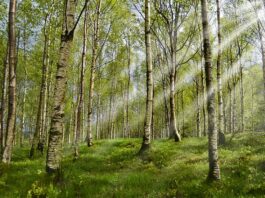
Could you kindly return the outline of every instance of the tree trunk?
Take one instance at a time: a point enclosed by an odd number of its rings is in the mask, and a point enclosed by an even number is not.
[[[182,90],[181,93],[181,101],[182,115],[182,134],[184,138],[185,136],[185,116],[184,101],[184,90]]]
[[[1,106],[0,116],[1,120],[0,133],[0,141],[1,146],[0,150],[2,155],[3,151],[3,150],[5,146],[6,134],[5,123],[6,109],[7,93],[7,89],[9,69],[9,52],[9,48],[7,47],[6,55],[4,63],[4,72],[3,70],[4,75],[2,87],[2,91]]]
[[[176,117],[175,108],[176,110],[175,99],[175,79],[176,71],[175,73],[176,61],[176,54],[174,50],[173,49],[171,56],[171,65],[170,82],[170,138],[174,138],[175,140],[175,142],[177,142],[181,141],[181,137],[177,129]]]
[[[143,140],[141,148],[139,152],[140,154],[149,149],[150,145],[151,127],[152,117],[152,113],[153,93],[153,76],[152,72],[153,72],[152,62],[151,41],[151,34],[150,11],[151,13],[150,4],[150,0],[145,0],[145,37],[146,57],[146,89],[147,93],[146,100],[146,108],[144,126],[144,131]]]
[[[205,60],[206,85],[207,91],[207,96],[208,94],[207,101],[208,123],[208,139],[209,161],[209,170],[208,179],[212,180],[216,180],[220,179],[220,171],[218,163],[217,139],[217,134],[215,116],[215,92],[213,84],[212,65],[211,49],[210,40],[210,35],[208,21],[208,17],[207,0],[201,0],[202,21],[203,31],[204,56]]]
[[[206,136],[207,136],[207,126],[206,122],[207,122],[206,114],[205,99],[206,101],[205,90],[204,81],[205,83],[204,77],[203,64],[202,65],[201,70],[200,75],[201,73],[201,84],[202,100],[202,106],[203,122],[203,135]],[[203,62],[202,60],[201,63],[204,63]]]
[[[152,136],[152,140],[156,139],[155,138],[155,130],[154,119],[154,115],[155,111],[154,113],[155,109],[155,91],[154,82],[153,85],[153,96],[152,109],[152,113],[151,126]]]
[[[82,60],[80,72],[80,81],[79,94],[77,106],[76,124],[75,131],[76,129],[75,134],[76,134],[75,138],[74,157],[77,158],[78,158],[79,154],[79,145],[81,130],[83,121],[82,118],[82,112],[84,97],[84,74],[86,62],[87,43],[87,23],[88,11],[86,7],[85,13],[83,29],[83,43],[82,56]]]
[[[240,104],[241,110],[240,108],[241,112],[241,132],[244,132],[245,128],[244,112],[244,93],[243,78],[243,69],[241,61],[240,62]],[[241,60],[241,57],[240,58]]]
[[[26,27],[24,27],[23,36],[23,58],[24,64],[25,80],[23,89],[23,96],[21,114],[21,118],[20,133],[20,137],[19,141],[20,143],[20,147],[24,146],[23,145],[24,138],[25,122],[25,107],[26,103],[27,87],[28,76],[27,69],[27,64],[26,47]]]
[[[262,61],[263,78],[263,90],[264,104],[265,106],[265,52],[264,37],[264,33],[262,31],[260,22],[258,22],[258,30],[260,42],[261,49]],[[264,109],[264,116],[265,114],[265,107]],[[264,7],[265,5],[265,0],[264,2]]]
[[[45,145],[48,146],[48,127],[50,126],[51,118],[51,109],[48,107],[50,107],[50,103],[49,102],[52,96],[51,92],[52,88],[52,69],[49,70],[49,71],[47,83],[47,93],[46,110],[46,120],[44,128],[46,140],[45,138]],[[52,65],[52,64],[53,63],[49,64]]]
[[[43,144],[44,147],[47,143],[47,126],[46,128],[47,122],[47,113],[48,103],[49,85],[48,78],[50,74],[50,50],[49,52],[50,46],[50,39],[48,39],[47,47],[46,62],[47,65],[45,79],[44,90],[43,103],[43,107],[41,119],[41,129],[42,133],[41,134],[40,141],[39,143]]]
[[[239,81],[240,85],[239,83],[240,93],[240,131],[243,132],[244,132],[244,127],[245,129],[244,122],[244,95],[243,78],[243,74],[242,57],[242,50],[238,39],[237,41],[238,52],[239,62]]]
[[[5,149],[4,147],[2,162],[5,163],[9,164],[11,160],[12,151],[14,136],[15,123],[16,107],[16,68],[15,70],[16,64],[16,33],[15,29],[16,7],[16,0],[10,0],[9,9],[9,23],[8,27],[9,27],[8,37],[9,53],[8,52],[9,60],[9,80],[8,101],[8,114],[7,121],[6,136]]]
[[[112,80],[111,87],[111,92],[109,96],[109,106],[108,121],[108,137],[109,135],[111,139],[112,129],[112,115],[113,107],[112,109],[113,103],[113,99],[114,95],[113,97],[114,80]],[[126,137],[128,137],[128,134],[126,134]]]
[[[228,86],[229,100],[229,125],[228,130],[230,134],[232,131],[232,123],[233,123],[232,121],[233,119],[232,114],[233,116],[232,111],[233,106],[232,97],[232,89],[231,84],[232,83],[228,82]]]
[[[99,93],[98,92],[97,99],[97,106],[96,121],[96,137],[98,141],[100,138],[100,129],[99,125],[100,117],[100,112],[101,98]]]
[[[25,85],[23,92],[22,106],[21,113],[21,122],[20,129],[19,144],[21,148],[23,145],[24,137],[25,121],[25,110],[26,98],[27,92],[27,88]]]
[[[90,74],[89,94],[88,105],[88,121],[87,140],[87,146],[92,146],[92,111],[93,107],[94,89],[94,81],[96,68],[97,58],[98,54],[97,54],[99,34],[99,21],[101,9],[101,0],[99,0],[97,4],[97,8],[96,18],[94,22],[93,37],[92,58]]]
[[[235,133],[236,127],[236,84],[235,79],[233,79],[233,83],[232,94],[233,101],[232,110],[232,132]]]
[[[251,87],[251,100],[252,98],[251,103],[251,121],[252,131],[254,134],[254,87],[252,82]]]
[[[169,112],[167,102],[168,102],[167,99],[167,94],[166,83],[166,79],[164,75],[163,75],[162,79],[163,91],[164,104],[165,112],[165,122],[166,132],[166,136],[169,137],[169,125],[170,127]]]
[[[66,75],[69,62],[71,48],[74,34],[75,22],[74,18],[75,14],[76,6],[76,0],[67,0],[65,7],[65,12],[64,21],[62,29],[61,42],[58,62],[57,67],[56,79],[54,91],[54,103],[51,122],[51,125],[49,133],[49,139],[47,155],[46,164],[46,171],[49,173],[54,173],[60,170],[60,164],[62,156],[62,147],[63,125],[65,100],[65,96],[67,79]]]
[[[130,135],[129,122],[129,101],[130,91],[131,75],[130,76],[131,68],[131,43],[129,35],[128,38],[128,42],[127,46],[128,56],[128,79],[127,84],[126,101],[126,133],[130,139],[131,133]]]
[[[195,80],[196,86],[196,127],[197,137],[201,137],[201,111],[200,96],[200,82],[199,77],[200,79],[199,75],[197,75]]]
[[[217,12],[218,36],[218,47],[217,66],[217,86],[218,104],[218,141],[219,145],[224,145],[225,143],[224,125],[223,106],[222,86],[222,81],[221,76],[222,72],[221,65],[221,53],[222,55],[221,46],[222,42],[221,31],[220,12],[220,1],[218,0],[216,0],[217,8]]]
[[[122,85],[122,89],[123,101],[123,138],[127,137],[126,134],[126,103],[125,100],[126,102],[125,96],[125,92],[124,87],[126,86]]]
[[[47,87],[47,72],[48,62],[47,57],[48,49],[49,35],[47,27],[48,23],[49,15],[46,15],[45,19],[44,28],[44,47],[43,51],[42,70],[42,78],[40,92],[39,97],[39,101],[37,117],[36,126],[34,134],[33,141],[30,152],[30,158],[33,158],[35,154],[36,149],[41,148],[43,148],[44,144],[42,137],[43,137],[43,128],[42,124],[43,124],[45,96]],[[43,150],[41,151],[40,149],[41,153]]]
[[[224,134],[228,133],[227,132],[227,115],[226,108],[227,102],[227,98],[223,98],[223,115],[224,121],[223,119],[224,123]]]

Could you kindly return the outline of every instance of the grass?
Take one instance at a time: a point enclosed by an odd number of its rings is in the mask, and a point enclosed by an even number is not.
[[[84,145],[81,146],[80,151],[81,156],[77,161],[73,161],[72,152],[73,152],[71,147],[64,148],[64,160],[62,163],[62,171],[59,177],[45,175],[45,161],[42,157],[32,160],[27,159],[29,147],[19,148],[15,148],[13,158],[13,163],[8,167],[0,164],[0,197],[6,198],[21,197],[91,197],[95,198],[100,197],[118,197],[122,198],[133,197],[207,197],[264,197],[265,191],[265,133],[247,134],[236,134],[234,138],[227,137],[227,144],[219,149],[219,155],[221,171],[221,181],[210,183],[206,181],[208,171],[207,150],[207,138],[189,138],[185,139],[180,143],[175,143],[169,140],[157,140],[152,143],[150,152],[142,158],[136,156],[141,144],[140,139],[125,139],[96,141],[94,147],[88,148]]]

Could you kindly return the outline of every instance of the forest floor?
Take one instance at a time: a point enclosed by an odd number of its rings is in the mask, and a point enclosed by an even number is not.
[[[208,169],[207,154],[207,138],[186,138],[180,143],[175,143],[170,140],[157,140],[152,143],[151,151],[141,159],[136,155],[139,149],[141,143],[141,139],[125,139],[96,141],[94,147],[88,148],[82,144],[80,151],[81,156],[78,160],[73,161],[71,146],[65,148],[64,160],[62,164],[62,171],[59,177],[53,177],[45,175],[45,160],[43,156],[33,160],[27,159],[29,147],[15,148],[13,158],[13,163],[8,167],[0,165],[0,198],[27,197],[87,197],[92,198],[101,197],[105,198],[118,197],[124,198],[131,197],[197,197],[265,197],[265,133],[244,133],[242,134],[236,134],[234,137],[228,136],[226,145],[221,147],[219,153],[221,172],[221,181],[210,183],[206,181]]]

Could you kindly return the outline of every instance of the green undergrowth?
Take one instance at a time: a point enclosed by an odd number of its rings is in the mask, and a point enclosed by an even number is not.
[[[45,158],[40,156],[36,159],[32,160],[27,159],[29,147],[15,148],[13,157],[13,161],[10,166],[0,165],[0,197],[52,197],[89,197],[93,198],[100,197],[118,197],[122,198],[133,197],[219,197],[264,197],[265,193],[265,133],[259,133],[251,134],[245,133],[232,136],[228,136],[226,145],[219,148],[219,159],[221,170],[221,181],[211,183],[206,181],[208,169],[207,152],[207,138],[187,138],[178,144],[170,140],[157,140],[152,143],[150,151],[142,156],[136,156],[141,144],[141,139],[125,139],[96,141],[94,145],[89,148],[84,145],[80,146],[80,158],[73,162],[73,150],[70,146],[64,148],[64,158],[59,175],[51,176],[45,174]]]

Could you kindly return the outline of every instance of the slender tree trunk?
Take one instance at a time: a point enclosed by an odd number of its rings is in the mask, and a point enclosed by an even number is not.
[[[258,30],[260,42],[261,50],[262,59],[262,63],[263,79],[263,93],[264,101],[264,105],[265,107],[265,50],[264,37],[264,33],[262,31],[260,22],[258,22]],[[264,112],[263,114],[265,115],[265,109],[264,107]],[[265,0],[264,1],[264,7],[265,5]]]
[[[85,13],[83,29],[83,43],[82,56],[82,60],[80,72],[80,81],[79,94],[77,106],[76,125],[75,129],[76,129],[75,135],[76,134],[75,138],[74,157],[77,158],[78,158],[79,154],[79,145],[81,130],[83,121],[82,118],[82,112],[84,97],[84,76],[86,61],[87,43],[87,23],[88,11],[86,7]]]
[[[145,0],[145,37],[146,57],[146,70],[147,68],[146,77],[146,89],[147,93],[146,100],[146,108],[144,126],[144,131],[143,140],[141,148],[139,152],[140,154],[149,149],[150,145],[151,127],[152,117],[152,113],[153,93],[153,77],[152,73],[153,71],[152,62],[151,41],[151,34],[150,11],[151,13],[150,4],[150,0]]]
[[[16,68],[15,70],[16,64],[16,32],[15,28],[16,8],[16,0],[10,0],[9,7],[9,21],[8,28],[9,26],[8,38],[9,48],[8,46],[9,52],[9,80],[8,101],[8,115],[7,119],[6,138],[6,142],[3,154],[2,162],[5,163],[9,164],[11,160],[12,151],[14,136],[15,122],[17,121],[15,120],[16,110]]]
[[[113,87],[114,93],[113,92],[112,97],[111,108],[112,110],[110,114],[111,126],[110,135],[110,139],[114,139],[115,137],[115,117],[114,119],[115,109],[116,109],[115,106],[116,97],[115,96],[116,84],[114,79],[114,83]],[[128,134],[129,136],[130,139],[130,134]],[[115,79],[115,75],[113,78]]]
[[[14,117],[15,119],[14,131],[14,135],[13,144],[14,146],[17,145],[17,141],[18,143],[20,133],[17,132],[17,121],[16,123],[17,111],[18,103],[16,103],[16,109]],[[15,76],[17,72],[18,59],[19,55],[20,37],[20,29],[18,29],[17,36],[16,52],[15,67]],[[16,95],[15,100],[17,100],[16,96],[17,97]]]
[[[164,101],[165,115],[165,124],[166,130],[166,134],[169,138],[169,125],[170,127],[169,112],[167,102],[168,102],[167,99],[167,95],[166,84],[166,80],[164,74],[162,78],[163,92]]]
[[[240,104],[241,110],[240,108],[241,112],[241,132],[244,132],[245,131],[245,127],[244,112],[244,92],[243,77],[243,68],[240,60]],[[241,57],[240,58],[241,60]]]
[[[141,136],[141,125],[140,127],[141,122],[139,118],[137,122],[137,126],[138,138],[142,137]],[[137,109],[138,115],[141,115],[141,103],[139,99],[138,102]]]
[[[97,140],[100,139],[100,129],[99,125],[100,117],[100,112],[101,98],[99,93],[98,92],[97,99],[97,111],[96,115],[97,113],[96,118],[96,136]]]
[[[112,114],[113,108],[112,110],[113,100],[113,93],[112,89],[113,90],[112,88],[114,87],[114,81],[112,81],[111,86],[111,92],[109,98],[109,106],[108,121],[108,134],[110,137],[111,139],[112,129]],[[128,134],[126,134],[126,137],[128,137]]]
[[[196,84],[196,127],[197,137],[201,137],[201,108],[200,104],[201,106],[200,101],[200,84],[199,75],[197,75],[196,78],[195,82]]]
[[[82,109],[82,123],[81,134],[82,132],[81,137],[81,138],[82,143],[85,139],[86,134],[85,133],[84,131],[85,127],[85,114],[86,116],[85,111],[85,101],[84,103],[85,99],[85,95],[84,94],[84,99]]]
[[[80,79],[78,76],[78,79],[74,79],[74,85],[77,85],[73,87],[73,89],[72,94],[73,92],[72,99],[73,103],[76,103],[74,104],[73,105],[73,110],[74,108],[73,115],[73,140],[74,152],[75,150],[75,146],[77,138],[77,118],[78,108],[78,104],[80,100],[80,89],[79,85]],[[75,159],[77,159],[78,155],[77,157],[75,153],[74,154]],[[80,73],[80,68],[78,68],[78,73]],[[75,101],[75,97],[77,96],[77,98]],[[73,67],[74,69],[74,66]]]
[[[233,100],[232,111],[232,132],[235,133],[236,127],[236,84],[235,79],[233,79],[233,83],[232,96]]]
[[[46,15],[45,19],[44,30],[44,47],[43,51],[42,70],[42,78],[40,91],[39,98],[38,112],[37,115],[36,128],[34,134],[33,141],[30,152],[30,158],[33,158],[35,154],[36,149],[41,148],[43,148],[44,144],[43,139],[40,139],[43,137],[43,133],[42,129],[43,129],[42,123],[43,123],[45,97],[47,86],[47,72],[48,62],[47,57],[48,49],[49,35],[47,27],[48,25],[48,21],[49,15]]]
[[[242,51],[239,41],[237,40],[238,53],[239,61],[239,81],[240,85],[239,83],[240,93],[240,131],[243,132],[244,132],[244,127],[245,129],[244,122],[244,95],[243,78],[243,74],[242,57]]]
[[[206,98],[205,94],[204,77],[203,65],[202,64],[201,71],[201,85],[202,99],[203,97],[202,102],[202,107],[203,123],[203,135],[206,136],[207,136],[207,126],[206,121],[207,123],[205,103]]]
[[[74,17],[77,4],[75,0],[67,0],[65,7],[65,12],[64,21],[62,29],[61,42],[58,62],[57,67],[56,79],[54,91],[54,103],[50,129],[49,134],[49,139],[47,155],[46,164],[46,171],[49,173],[54,173],[60,170],[60,164],[62,156],[62,148],[63,128],[64,122],[63,124],[64,115],[65,97],[67,77],[66,76],[70,56],[70,52],[74,35],[75,21]]]
[[[7,48],[6,55],[4,63],[4,74],[3,83],[1,88],[2,88],[1,108],[0,115],[1,121],[0,131],[0,135],[1,153],[0,151],[1,155],[5,146],[6,134],[5,122],[6,112],[7,92],[8,86],[7,88],[8,83],[9,65],[9,55],[8,57],[9,51],[8,46]]]
[[[125,86],[122,86],[122,90],[123,100],[123,138],[127,137],[126,134],[126,103],[125,100],[126,102],[125,97],[125,90],[123,90],[124,88],[123,87]]]
[[[170,128],[170,138],[173,138],[175,134],[177,129],[176,126],[175,108],[174,95],[174,89],[175,91],[174,85],[175,87],[173,72],[171,72],[170,77],[170,125],[169,130]]]
[[[73,122],[75,122],[73,117],[74,117],[76,112],[74,111],[75,112],[71,113],[69,123],[69,127],[68,140],[68,144],[72,144],[72,132],[75,130],[73,128],[75,127],[75,123]],[[72,101],[71,108],[72,109],[74,109],[74,105]]]
[[[127,84],[126,101],[126,134],[128,134],[129,139],[131,135],[131,133],[130,135],[129,120],[129,104],[130,90],[131,76],[130,72],[131,74],[131,43],[129,35],[128,38],[129,36],[128,41],[127,47],[128,55],[128,79]]]
[[[20,129],[19,144],[21,148],[23,145],[24,137],[25,121],[25,109],[26,99],[27,91],[27,87],[24,85],[25,86],[23,92],[22,106],[21,113],[21,124]]]
[[[221,62],[221,56],[222,52],[221,47],[222,42],[221,31],[220,11],[220,0],[216,0],[217,8],[217,15],[218,33],[218,47],[217,66],[217,87],[218,105],[218,141],[219,145],[224,145],[225,143],[224,125],[223,106],[222,84],[221,73],[222,75]]]
[[[254,87],[252,83],[251,86],[251,100],[252,98],[251,103],[251,121],[252,131],[254,134]]]
[[[228,133],[227,132],[227,112],[226,111],[227,99],[223,98],[223,116],[224,120],[223,118],[224,124],[224,134]]]
[[[44,128],[45,130],[45,135],[46,139],[45,141],[45,145],[48,146],[48,128],[50,124],[51,120],[51,115],[50,111],[51,111],[50,107],[50,103],[49,102],[51,98],[52,82],[52,70],[50,69],[49,71],[47,83],[47,93],[46,110],[46,120]],[[50,65],[52,66],[52,62]]]
[[[19,141],[20,143],[20,147],[24,146],[23,145],[24,138],[25,122],[25,107],[26,103],[27,87],[28,75],[27,68],[27,64],[26,47],[26,27],[24,27],[23,36],[23,58],[24,64],[25,80],[23,89],[23,96],[21,114],[21,118],[20,133],[20,137]]]
[[[154,141],[155,137],[155,130],[154,119],[154,115],[155,111],[154,113],[155,109],[155,91],[154,82],[153,84],[153,95],[152,110],[152,117],[151,124],[152,138]]]
[[[176,55],[174,51],[174,49],[171,55],[171,65],[170,82],[170,138],[174,138],[175,140],[175,142],[177,142],[181,141],[181,137],[177,129],[176,117],[175,108],[176,110],[175,99],[175,79],[176,71],[175,73],[176,61]]]
[[[93,38],[92,57],[91,67],[90,74],[89,95],[88,104],[88,121],[87,140],[87,146],[92,146],[93,142],[92,141],[92,111],[93,107],[94,89],[94,81],[96,69],[98,45],[99,29],[99,21],[101,9],[101,0],[98,0],[97,6],[96,10],[97,8],[96,18],[94,22]]]
[[[49,84],[48,80],[50,73],[50,39],[48,39],[47,47],[46,62],[47,65],[45,79],[44,90],[43,103],[43,107],[41,119],[41,135],[39,143],[41,143],[44,147],[47,143],[47,126],[46,128],[47,122],[47,117],[48,99],[49,88],[48,85]]]
[[[181,103],[180,96],[180,91],[177,91],[176,94],[176,101],[175,99],[176,103],[176,115],[180,117],[179,114],[180,116],[180,108],[181,106],[180,101]],[[181,131],[180,126],[180,121],[178,118],[177,123],[177,130],[180,131]]]
[[[233,122],[232,121],[233,119],[232,114],[233,116],[232,111],[233,106],[232,102],[233,104],[232,99],[232,89],[231,84],[232,83],[228,82],[228,86],[229,100],[229,125],[228,130],[230,134],[232,131],[232,124]]]
[[[207,0],[201,0],[201,5],[203,33],[204,54],[205,62],[206,83],[207,91],[207,101],[208,123],[208,139],[209,161],[209,170],[208,179],[212,180],[216,180],[220,179],[220,171],[218,163],[217,139],[216,121],[215,118],[215,92],[213,84],[212,65],[211,49],[210,38],[209,26],[208,21],[208,17]]]
[[[184,90],[182,90],[181,93],[181,101],[182,115],[182,134],[184,138],[185,136],[185,116],[184,101]]]

